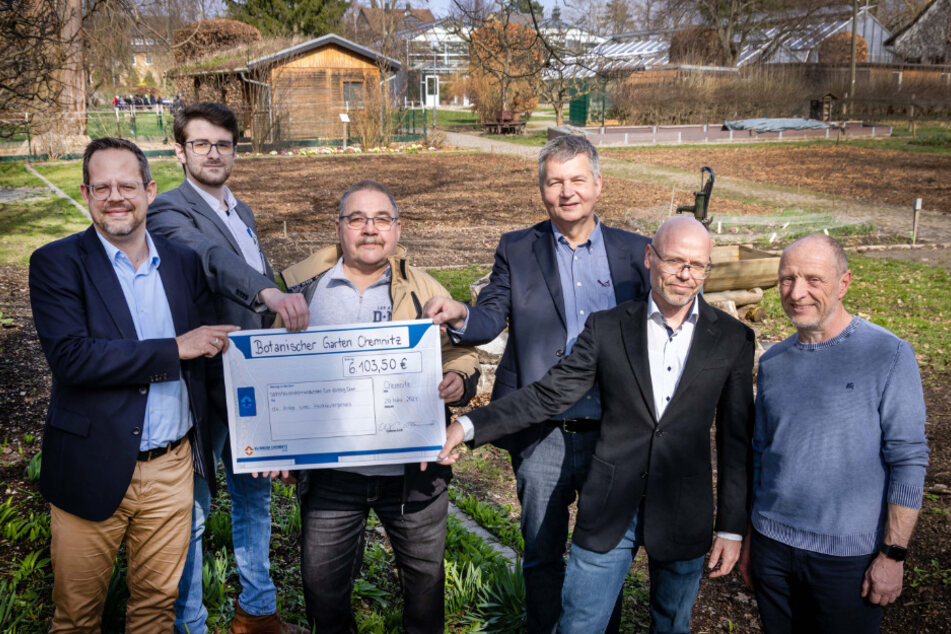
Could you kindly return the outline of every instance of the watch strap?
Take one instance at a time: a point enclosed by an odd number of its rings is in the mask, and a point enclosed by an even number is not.
[[[879,547],[879,551],[887,557],[897,562],[903,562],[907,556],[907,548],[895,545],[883,544]]]

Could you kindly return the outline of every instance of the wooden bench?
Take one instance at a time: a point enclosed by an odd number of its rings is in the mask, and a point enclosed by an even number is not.
[[[509,134],[522,134],[524,130],[526,123],[521,121],[490,121],[483,124],[484,131],[493,134],[498,134],[502,135]]]

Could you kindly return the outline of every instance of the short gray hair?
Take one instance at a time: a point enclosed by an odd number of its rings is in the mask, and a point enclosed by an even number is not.
[[[834,261],[836,271],[839,276],[844,275],[849,269],[848,259],[845,251],[841,244],[833,238],[823,233],[814,233],[799,238],[784,249],[782,256],[795,247],[809,241],[817,241],[821,243],[831,251]]]
[[[597,150],[586,137],[578,135],[562,135],[549,140],[539,153],[538,164],[539,185],[543,186],[546,176],[547,161],[555,160],[562,164],[581,154],[585,154],[588,159],[591,172],[595,181],[600,175],[599,159]]]
[[[372,179],[366,179],[356,183],[348,188],[341,197],[338,206],[338,218],[344,215],[349,197],[353,194],[362,191],[375,191],[386,195],[391,205],[394,217],[399,217],[398,207],[393,193],[384,185]]]

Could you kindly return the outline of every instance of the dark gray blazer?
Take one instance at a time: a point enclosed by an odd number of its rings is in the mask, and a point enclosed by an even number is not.
[[[580,494],[573,540],[584,548],[604,554],[620,542],[640,505],[644,504],[643,527],[644,545],[650,557],[663,561],[687,560],[704,554],[710,546],[714,530],[743,534],[746,530],[751,471],[751,442],[753,422],[752,370],[755,335],[747,326],[700,300],[699,317],[679,385],[659,421],[655,415],[647,346],[647,302],[626,302],[613,309],[592,314],[569,355],[553,367],[540,380],[468,414],[474,425],[476,446],[519,431],[565,410],[598,381],[603,411],[600,435],[589,471]],[[715,420],[717,509],[714,523],[710,429]]]
[[[556,257],[554,236],[550,221],[546,220],[531,227],[504,234],[499,242],[489,284],[481,291],[476,304],[470,308],[468,326],[460,342],[476,345],[490,341],[508,326],[509,338],[495,377],[492,399],[496,400],[539,379],[563,356],[567,335],[564,301]],[[645,250],[650,241],[643,236],[601,224],[602,233],[617,303],[646,299],[650,289],[649,275],[644,266]],[[528,457],[537,445],[554,428],[537,426],[494,442],[498,446],[523,457]]]
[[[226,225],[190,184],[184,182],[177,188],[159,195],[149,207],[147,218],[147,228],[150,233],[162,236],[189,247],[198,253],[210,288],[215,295],[215,309],[219,323],[234,324],[246,329],[257,329],[269,327],[274,318],[256,298],[262,289],[276,286],[272,267],[265,257],[265,273],[261,274],[247,264],[237,243]],[[255,222],[251,209],[239,199],[236,210],[240,218],[257,234]]]

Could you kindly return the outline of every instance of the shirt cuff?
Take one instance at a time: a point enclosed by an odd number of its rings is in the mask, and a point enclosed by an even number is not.
[[[467,306],[466,308],[466,316],[463,323],[459,329],[447,328],[447,332],[448,332],[453,343],[459,343],[462,337],[465,333],[467,328],[470,314]]]
[[[716,531],[716,537],[724,539],[731,541],[743,541],[743,535],[727,532]]]
[[[471,442],[474,437],[474,427],[472,421],[466,416],[464,415],[457,418],[457,422],[461,425],[464,431],[464,435],[463,442]]]

